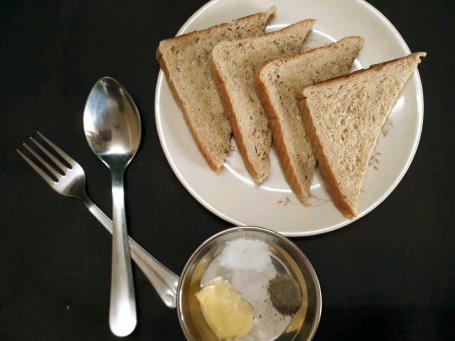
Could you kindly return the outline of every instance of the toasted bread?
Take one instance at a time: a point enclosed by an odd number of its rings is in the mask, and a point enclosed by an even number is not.
[[[383,125],[407,80],[420,63],[420,58],[427,54],[423,52],[411,54],[405,57],[374,65],[367,69],[358,71],[348,75],[305,87],[298,93],[301,98],[299,105],[305,128],[318,162],[321,172],[324,176],[327,188],[335,204],[345,217],[351,218],[357,215],[358,200],[369,159],[376,143]]]

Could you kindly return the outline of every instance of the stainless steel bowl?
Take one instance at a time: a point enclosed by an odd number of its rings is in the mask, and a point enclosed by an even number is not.
[[[311,340],[315,334],[319,323],[322,307],[322,300],[319,282],[315,272],[309,261],[299,248],[295,246],[292,242],[281,235],[267,229],[256,227],[237,227],[220,232],[207,240],[192,254],[181,275],[177,292],[177,308],[179,320],[183,331],[188,340],[219,340],[207,324],[202,314],[201,306],[195,295],[201,288],[201,281],[208,267],[221,253],[228,242],[241,238],[265,242],[269,248],[271,258],[276,267],[278,272],[290,274],[298,281],[303,293],[303,300],[299,310],[290,318],[290,322],[284,330],[274,339],[282,341],[287,340]]]

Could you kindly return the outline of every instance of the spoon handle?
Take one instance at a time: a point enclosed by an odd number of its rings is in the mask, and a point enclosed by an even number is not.
[[[168,308],[176,308],[176,300],[179,277],[157,260],[129,236],[129,245],[132,259],[142,271],[147,278],[154,287],[161,298]],[[112,221],[85,193],[85,197],[80,198],[89,210],[107,230],[112,234]]]
[[[111,287],[110,305],[109,322],[112,333],[117,336],[127,336],[134,330],[137,322],[135,297],[128,238],[125,209],[123,179],[123,170],[114,169],[112,171],[113,218],[112,253],[112,264]]]

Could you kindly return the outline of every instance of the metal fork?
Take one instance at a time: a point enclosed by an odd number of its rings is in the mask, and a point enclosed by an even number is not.
[[[112,220],[108,218],[100,208],[96,206],[86,193],[86,179],[84,171],[78,163],[57,146],[37,130],[38,136],[52,148],[54,152],[69,164],[69,167],[64,164],[47,148],[33,137],[29,137],[32,142],[56,165],[52,165],[48,162],[37,152],[25,143],[22,144],[36,160],[35,162],[18,149],[16,150],[20,155],[48,184],[52,188],[57,192],[68,197],[74,197],[80,199],[89,210],[102,224],[112,235]],[[154,287],[161,298],[166,305],[171,308],[175,308],[177,304],[175,300],[179,277],[175,275],[146,251],[129,236],[129,244],[131,257]],[[43,169],[46,169],[56,179],[54,179]]]

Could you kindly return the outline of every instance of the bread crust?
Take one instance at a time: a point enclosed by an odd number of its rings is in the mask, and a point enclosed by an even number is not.
[[[412,59],[416,62],[415,68],[420,61],[420,57],[426,56],[425,52],[417,52],[404,57],[373,65],[366,69],[359,70],[350,74],[308,86],[299,91],[300,96],[299,106],[303,119],[306,131],[319,164],[319,167],[325,179],[326,185],[334,203],[346,218],[354,218],[357,214],[357,204],[355,200],[355,206],[349,204],[346,195],[342,193],[340,186],[336,179],[336,176],[330,164],[327,151],[321,138],[318,133],[315,121],[308,103],[313,92],[319,91],[322,87],[332,84],[346,85],[351,79],[357,77],[363,73],[368,72],[381,72],[385,66],[396,62],[399,60]],[[389,114],[390,111],[384,116],[384,121]],[[376,141],[379,134],[379,130],[374,141]],[[360,194],[356,193],[357,197]]]

